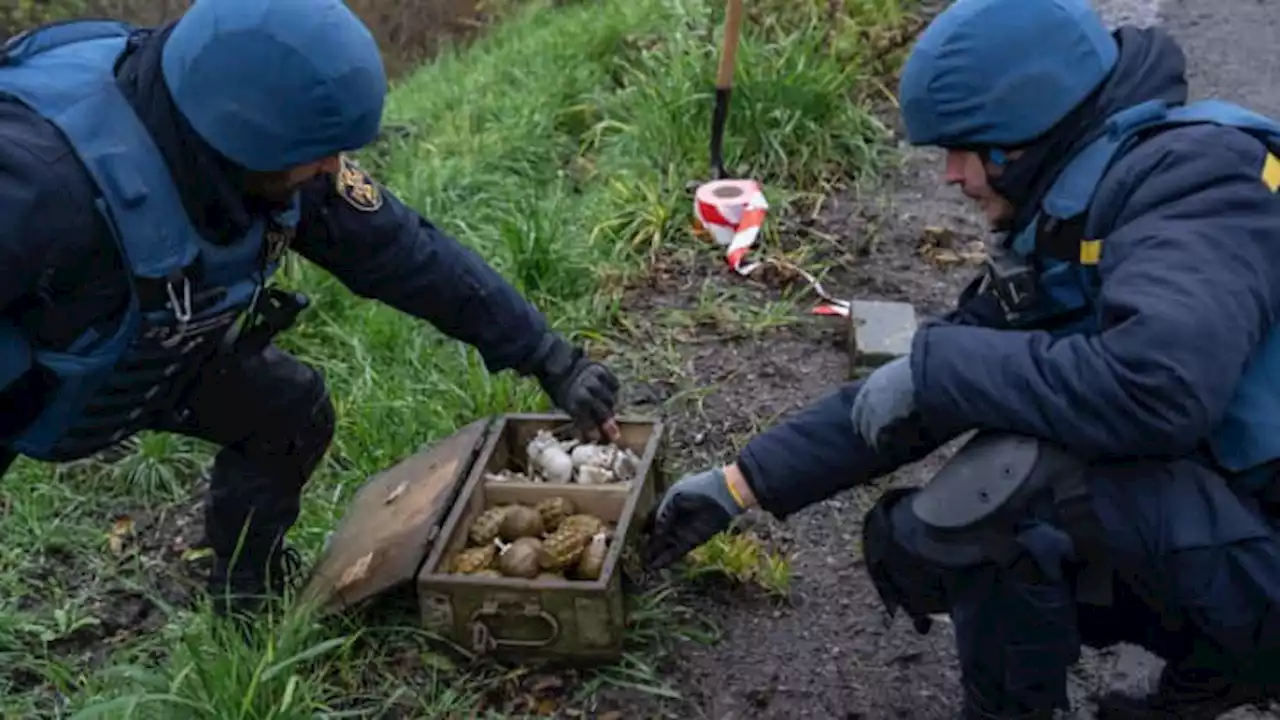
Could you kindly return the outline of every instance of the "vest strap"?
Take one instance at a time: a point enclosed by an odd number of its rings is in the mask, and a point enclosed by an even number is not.
[[[1085,226],[1088,215],[1080,214],[1066,220],[1062,220],[1046,214],[1040,214],[1036,222],[1034,245],[1034,255],[1041,257],[1046,257],[1069,263],[1081,263],[1087,253],[1086,243],[1095,243],[1099,241],[1085,241]]]
[[[72,23],[43,27],[6,45],[8,62],[0,79],[0,92],[11,94],[48,119],[68,137],[97,186],[104,189],[105,200],[98,200],[98,209],[108,220],[134,275],[145,278],[164,278],[194,261],[199,247],[190,240],[197,235],[185,213],[155,213],[153,207],[182,207],[180,195],[154,141],[114,81],[113,65],[129,40],[128,26],[112,23]],[[67,77],[67,83],[49,82],[51,76]]]

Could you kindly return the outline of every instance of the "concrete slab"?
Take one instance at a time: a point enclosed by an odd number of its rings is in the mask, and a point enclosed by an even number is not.
[[[909,353],[912,340],[918,326],[916,310],[911,303],[891,301],[865,301],[853,300],[849,319],[848,348],[851,364],[851,377],[858,377],[892,360]]]

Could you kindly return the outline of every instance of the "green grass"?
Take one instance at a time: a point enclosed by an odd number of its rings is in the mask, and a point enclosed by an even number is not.
[[[718,263],[714,249],[691,237],[688,180],[706,177],[708,124],[723,4],[701,0],[604,0],[551,10],[535,3],[462,54],[447,55],[397,85],[386,119],[398,137],[362,154],[363,162],[404,201],[480,253],[545,312],[560,331],[592,346],[606,346],[620,322],[619,292],[625,280],[643,274],[655,252],[691,249]],[[246,645],[196,609],[170,604],[159,590],[174,586],[160,549],[179,554],[196,538],[173,537],[172,517],[191,513],[191,487],[212,448],[181,438],[147,435],[114,462],[96,459],[54,469],[20,460],[0,486],[0,708],[5,717],[300,718],[324,714],[376,717],[390,707],[409,716],[440,716],[474,706],[483,680],[506,677],[501,669],[466,667],[409,620],[385,626],[319,623],[300,616],[270,622]],[[548,408],[534,382],[485,372],[476,352],[385,306],[358,299],[322,270],[298,262],[283,280],[309,293],[314,306],[281,344],[326,372],[340,420],[333,448],[309,487],[291,542],[313,557],[363,479],[481,415]],[[824,0],[751,3],[726,137],[727,163],[764,181],[775,215],[826,190],[831,182],[876,169],[880,131],[862,101],[881,98],[880,64],[869,59],[880,33],[905,19],[900,0],[850,0],[833,23]],[[699,634],[674,600],[661,593],[635,597],[633,651],[623,663],[589,674],[580,694],[609,683],[671,694],[651,659],[679,628]],[[673,335],[690,322],[722,322],[764,328],[781,322],[786,310],[770,306],[734,309],[734,317],[668,317]],[[746,551],[719,560],[733,573],[785,588],[786,567]],[[112,621],[131,596],[152,596],[164,615],[142,632]]]

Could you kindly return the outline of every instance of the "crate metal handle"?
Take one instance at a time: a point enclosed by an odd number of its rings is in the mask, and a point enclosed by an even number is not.
[[[542,609],[536,601],[525,602],[520,610],[514,610],[515,603],[502,603],[490,600],[474,612],[471,617],[473,650],[478,653],[483,653],[501,646],[528,647],[543,647],[552,643],[560,635],[560,625],[554,616]],[[511,616],[538,617],[549,626],[549,634],[543,639],[526,640],[503,638],[495,635],[482,618],[502,615]]]

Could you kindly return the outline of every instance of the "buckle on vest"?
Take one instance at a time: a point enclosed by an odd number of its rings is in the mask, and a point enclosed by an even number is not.
[[[259,353],[278,335],[291,328],[295,323],[299,314],[309,306],[311,300],[303,293],[283,291],[277,288],[266,288],[265,302],[260,307],[255,295],[253,307],[239,336],[229,335],[224,339],[231,351],[247,356]]]
[[[1035,271],[1028,263],[1007,254],[1001,254],[987,259],[985,263],[985,286],[992,291],[1005,314],[1006,318],[1011,321],[1034,307],[1037,301],[1037,280]]]
[[[176,346],[184,340],[188,325],[193,316],[191,281],[184,274],[181,278],[182,297],[179,299],[174,279],[170,279],[166,284],[166,290],[177,324],[172,335],[159,343],[167,349]]]

